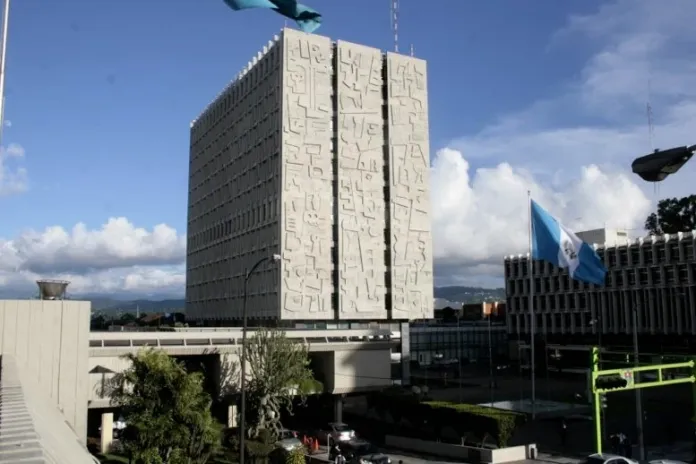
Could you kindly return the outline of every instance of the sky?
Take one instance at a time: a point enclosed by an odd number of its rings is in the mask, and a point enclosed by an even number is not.
[[[431,192],[436,284],[502,286],[502,259],[528,250],[528,193],[572,229],[623,228],[641,236],[643,223],[659,198],[695,193],[691,181],[696,173],[696,162],[655,188],[629,173],[632,159],[653,149],[696,144],[696,3],[691,0],[487,0],[439,0],[426,8],[422,0],[400,0],[400,47],[428,61],[430,106]],[[183,296],[185,248],[189,123],[285,24],[284,18],[268,10],[233,12],[220,0],[164,0],[111,2],[80,0],[14,0],[11,5],[6,76],[4,146],[0,154],[0,295],[34,291],[36,278],[70,279],[72,292],[170,296]],[[325,16],[319,34],[393,51],[388,0],[304,0]],[[645,108],[649,100],[653,114],[652,138]]]

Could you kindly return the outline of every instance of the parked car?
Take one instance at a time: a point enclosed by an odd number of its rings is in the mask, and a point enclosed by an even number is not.
[[[332,444],[338,442],[347,442],[356,437],[355,431],[345,423],[333,422],[335,423],[330,423],[316,434],[322,445],[327,443]]]
[[[346,457],[348,464],[391,464],[391,459],[386,455],[380,452],[378,448],[366,440],[355,438],[348,441],[340,442],[338,446],[342,454]]]
[[[586,459],[585,464],[639,464],[638,461],[631,459],[618,455],[602,453],[603,454],[595,454],[597,453],[591,455]]]
[[[302,443],[298,436],[298,434],[296,431],[285,429],[280,429],[278,436],[278,441],[275,443],[276,447],[284,449],[286,451],[291,451],[302,446]]]

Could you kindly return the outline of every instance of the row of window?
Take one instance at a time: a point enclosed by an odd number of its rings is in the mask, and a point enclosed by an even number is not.
[[[684,286],[648,288],[602,291],[574,292],[555,294],[544,294],[538,293],[534,295],[534,311],[556,312],[561,311],[584,310],[605,305],[612,305],[612,299],[621,298],[625,295],[640,297],[642,295],[653,295],[649,297],[657,301],[663,295],[686,295],[693,286]],[[508,296],[507,308],[510,313],[529,311],[530,300],[528,295]]]
[[[559,301],[548,297],[535,298],[535,314],[540,332],[565,333],[576,333],[591,332],[595,326],[604,332],[624,332],[633,326],[633,310],[637,311],[639,330],[671,333],[696,332],[696,288],[691,286],[665,289],[656,289],[628,292],[613,292],[567,295],[568,298],[561,298],[562,307],[558,307]],[[512,331],[530,332],[529,298],[512,298],[509,302],[508,320]]]
[[[686,264],[653,266],[648,268],[641,268],[610,270],[607,274],[604,288],[620,288],[640,286],[688,285],[696,283],[696,262]],[[534,292],[538,294],[559,293],[588,290],[591,286],[582,282],[572,279],[566,273],[561,275],[534,278]],[[517,278],[507,280],[507,295],[512,296],[529,294],[530,279]]]
[[[263,202],[238,210],[228,219],[222,222],[208,222],[209,226],[201,232],[189,234],[188,239],[188,252],[193,253],[213,245],[218,241],[240,238],[251,233],[259,233],[263,234],[265,229],[273,229],[273,234],[278,235],[277,224],[279,216],[279,201],[276,196],[266,198]],[[264,243],[263,237],[259,237],[259,242]],[[195,230],[195,226],[189,228]]]
[[[650,238],[645,240],[642,244],[638,242],[629,245],[601,248],[597,250],[598,255],[602,258],[607,268],[624,267],[645,267],[664,264],[675,264],[681,262],[696,260],[696,250],[695,246],[696,238],[690,232],[682,234],[681,238],[673,234],[667,241],[662,237],[655,237],[655,243]],[[506,259],[504,263],[505,278],[523,278],[528,276],[529,267],[527,257]],[[546,262],[538,261],[534,263],[534,275],[547,275],[560,274],[562,270]]]
[[[274,223],[270,223],[251,231],[247,232],[206,244],[195,249],[190,249],[187,258],[187,269],[193,270],[199,268],[209,268],[212,263],[223,262],[227,260],[237,260],[256,253],[260,250],[277,249],[279,240],[279,230]],[[225,272],[221,275],[228,275],[234,271],[242,273],[244,267],[236,261],[224,266]],[[215,278],[218,274],[213,273],[210,277]]]
[[[203,115],[196,121],[191,131],[191,137],[195,144],[208,135],[212,125],[225,113],[253,95],[255,90],[259,83],[267,79],[270,74],[278,74],[278,69],[281,59],[282,50],[277,43],[270,43],[266,52],[257,63],[242,76],[234,82],[205,110]]]
[[[214,151],[207,155],[207,163],[198,169],[190,168],[190,193],[192,202],[197,202],[212,193],[208,186],[215,188],[219,186],[221,182],[215,179],[221,177],[226,180],[234,180],[244,184],[246,176],[252,176],[259,165],[276,155],[280,152],[280,130],[278,122],[279,112],[275,111],[273,115],[263,120],[261,125],[242,137],[234,138],[232,134],[223,134],[221,137],[224,143]],[[254,180],[248,179],[245,184],[253,184]],[[271,166],[271,170],[276,168]]]

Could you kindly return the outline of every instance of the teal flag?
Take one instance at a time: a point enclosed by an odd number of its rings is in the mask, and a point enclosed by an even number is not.
[[[311,33],[320,27],[322,19],[321,14],[303,4],[299,4],[296,0],[224,0],[229,7],[236,11],[254,8],[262,8],[271,9],[282,15],[291,19],[295,20],[299,28],[304,32]]]

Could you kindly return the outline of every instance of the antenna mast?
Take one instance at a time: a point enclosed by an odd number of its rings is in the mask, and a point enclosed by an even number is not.
[[[394,50],[397,54],[399,52],[398,39],[398,17],[399,13],[398,6],[398,0],[389,0],[391,5],[390,9],[391,15],[391,26],[393,34],[394,42]]]
[[[654,134],[653,113],[651,103],[651,79],[648,82],[648,99],[646,105],[646,111],[648,122],[649,139],[651,150],[652,152],[655,149],[654,144]]]
[[[648,83],[648,94],[646,106],[646,112],[648,123],[648,131],[650,147],[652,152],[656,151],[654,145],[654,135],[653,112],[651,102],[651,78],[649,78]],[[659,183],[654,183],[654,195],[656,198],[659,194]]]

